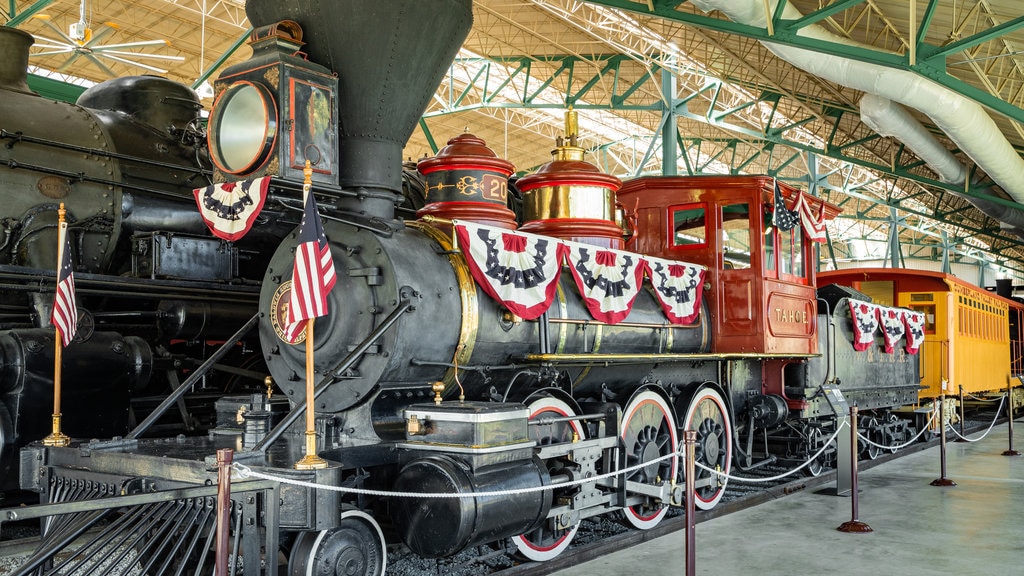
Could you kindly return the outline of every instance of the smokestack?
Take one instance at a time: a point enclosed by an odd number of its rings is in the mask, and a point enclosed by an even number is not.
[[[249,0],[245,8],[251,24],[256,28],[282,20],[293,20],[302,26],[310,60],[326,66],[339,75],[338,117],[339,121],[339,183],[343,188],[362,190],[361,199],[343,199],[340,207],[374,216],[393,218],[395,203],[400,200],[402,150],[472,26],[472,0],[390,0],[386,2],[368,2],[357,0]]]
[[[0,59],[0,88],[34,95],[27,83],[27,70],[29,54],[29,48],[34,42],[34,38],[29,34],[20,30],[0,25],[0,55],[4,55]]]

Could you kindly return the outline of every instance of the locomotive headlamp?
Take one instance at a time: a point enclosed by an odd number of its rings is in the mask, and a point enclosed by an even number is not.
[[[273,96],[265,86],[248,82],[238,82],[224,90],[210,116],[209,126],[211,158],[220,170],[232,174],[248,174],[263,164],[272,151],[277,134],[277,108]]]
[[[312,181],[317,184],[337,185],[338,123],[336,110],[338,87],[338,78],[326,68],[303,59],[302,29],[297,23],[286,20],[253,29],[250,40],[254,55],[250,60],[227,68],[213,84],[218,95],[210,115],[208,130],[209,151],[215,166],[214,181],[219,182],[270,176],[299,183],[303,182],[306,160],[312,162]]]

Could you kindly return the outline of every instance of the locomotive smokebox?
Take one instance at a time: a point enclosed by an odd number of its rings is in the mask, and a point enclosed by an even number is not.
[[[293,20],[302,26],[310,60],[326,66],[339,75],[339,96],[336,102],[339,124],[339,150],[340,184],[343,188],[360,190],[362,198],[341,200],[340,208],[377,217],[393,218],[395,203],[400,199],[402,150],[472,25],[472,0],[397,0],[375,3],[352,0],[248,0],[245,9],[251,24],[258,27],[284,20]]]

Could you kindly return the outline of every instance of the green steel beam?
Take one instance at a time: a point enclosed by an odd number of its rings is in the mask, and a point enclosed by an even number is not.
[[[205,70],[202,73],[191,86],[194,91],[205,81],[208,80],[213,73],[218,69],[248,40],[253,29],[250,27],[243,32],[230,47]]]
[[[586,0],[591,3],[670,20],[704,29],[751,38],[760,41],[795,47],[815,52],[848,58],[886,67],[914,72],[928,78],[1013,120],[1024,123],[1024,109],[947,74],[943,55],[1009,34],[1021,26],[1021,17],[946,47],[938,47],[920,43],[918,63],[912,65],[909,61],[909,54],[898,54],[866,47],[826,41],[797,34],[799,30],[792,27],[793,21],[781,21],[774,35],[768,35],[766,28],[751,26],[717,18],[679,11],[675,9],[681,2],[636,2],[632,0]]]
[[[32,74],[27,75],[27,83],[30,89],[42,96],[49,99],[71,103],[75,103],[80,95],[87,89],[84,87],[45,77]]]
[[[917,44],[917,50],[919,51],[923,45],[929,28],[939,4],[940,0],[929,0],[928,6],[927,6],[919,24],[917,34],[915,41]]]
[[[10,0],[9,19],[4,25],[9,27],[16,28],[26,21],[34,15],[54,2],[54,0],[38,0],[30,6],[19,12],[16,5],[16,0]]]
[[[439,149],[433,136],[426,123],[425,119],[421,118],[419,121],[419,126],[424,135],[431,150],[431,153],[436,155]]]
[[[856,5],[864,3],[867,0],[837,0],[831,4],[816,11],[807,14],[801,18],[787,23],[779,23],[776,28],[781,27],[787,30],[795,31],[809,25],[814,24]],[[785,2],[779,2],[777,6],[782,6]]]
[[[944,61],[948,55],[964,51],[989,41],[1008,34],[1024,26],[1024,16],[1020,16],[979,33],[948,44],[941,47],[922,45],[921,50],[925,50],[924,59],[931,61]]]

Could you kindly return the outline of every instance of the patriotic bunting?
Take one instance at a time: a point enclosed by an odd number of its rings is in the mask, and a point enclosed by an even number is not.
[[[903,338],[905,331],[905,327],[902,310],[883,307],[879,307],[878,312],[880,317],[886,353],[893,353],[896,343]]]
[[[657,297],[670,322],[676,324],[690,324],[699,316],[705,268],[691,264],[653,258],[629,252],[604,248],[457,220],[453,224],[458,241],[472,275],[482,290],[521,318],[529,320],[540,317],[552,304],[562,266],[568,266],[583,300],[595,320],[611,324],[619,322],[627,317],[640,290],[645,274],[650,276]]]
[[[490,296],[500,302],[519,317],[529,320],[538,318],[548,309],[553,301],[561,269],[562,255],[565,248],[560,241],[547,237],[495,228],[464,221],[455,221],[454,226],[459,244],[464,253],[471,272],[480,287]]]
[[[568,251],[569,267],[583,300],[591,314],[596,320],[612,324],[618,323],[628,315],[639,292],[646,266],[645,260],[637,254],[565,241]]]
[[[803,191],[798,191],[795,209],[800,215],[800,220],[803,228],[808,237],[813,241],[818,242],[824,242],[826,239],[824,211],[824,203],[821,204],[817,214],[815,214]]]
[[[908,354],[916,354],[924,340],[924,328],[925,316],[923,313],[904,310],[902,318],[905,324],[907,340],[905,350]]]
[[[924,338],[924,314],[897,308],[892,308],[850,299],[849,304],[853,321],[854,337],[853,347],[859,351],[867,350],[874,342],[876,330],[881,326],[884,340],[885,353],[893,353],[899,340],[906,336],[905,351],[910,354],[916,354]]]
[[[649,276],[656,295],[667,317],[675,324],[691,324],[699,315],[703,284],[706,271],[705,267],[674,261],[664,260],[647,256]]]
[[[863,351],[868,349],[874,342],[874,334],[877,329],[879,324],[878,313],[878,306],[873,304],[854,300],[850,300],[849,304],[853,321],[854,340],[853,345],[856,351]]]
[[[270,180],[268,176],[250,180],[212,185],[202,188],[194,189],[193,193],[202,218],[214,236],[230,241],[235,241],[243,237],[251,228],[263,206],[266,198]]]

